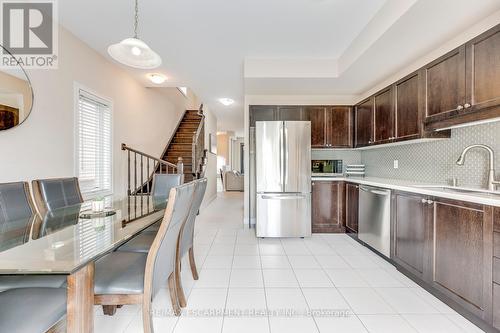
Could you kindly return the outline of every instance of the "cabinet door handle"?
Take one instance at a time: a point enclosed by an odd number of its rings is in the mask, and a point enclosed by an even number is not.
[[[427,203],[427,199],[423,199],[425,198],[421,199],[421,201],[424,205],[425,204]]]
[[[431,200],[427,200],[427,203],[430,205],[434,203],[435,202]]]
[[[462,105],[458,105],[456,109],[458,110],[462,110],[464,107]]]
[[[313,182],[312,185],[313,186],[316,184]]]
[[[467,103],[465,104],[464,105],[465,108],[470,108],[471,106],[471,104]]]

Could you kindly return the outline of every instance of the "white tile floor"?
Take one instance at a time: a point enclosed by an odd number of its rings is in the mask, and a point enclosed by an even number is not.
[[[168,292],[164,289],[154,300],[154,324],[156,332],[211,333],[251,333],[270,332],[275,333],[350,332],[393,333],[418,332],[422,333],[483,332],[478,328],[400,273],[391,265],[347,236],[330,234],[316,235],[308,239],[257,239],[253,230],[243,228],[242,223],[243,198],[241,193],[219,193],[219,197],[201,213],[196,223],[195,250],[200,279],[196,282],[192,279],[187,263],[183,265],[183,283],[188,299],[188,306],[180,318],[167,315],[170,308]],[[100,333],[133,333],[142,332],[142,320],[139,306],[123,306],[114,317],[103,316],[100,308],[96,306],[95,332]]]

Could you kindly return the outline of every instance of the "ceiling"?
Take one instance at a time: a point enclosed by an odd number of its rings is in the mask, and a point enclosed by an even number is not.
[[[151,1],[141,0],[139,4],[140,12],[139,36],[161,55],[164,64],[154,72],[164,73],[169,79],[163,86],[189,86],[217,116],[219,129],[241,131],[243,124],[244,94],[359,94],[442,42],[495,11],[500,10],[500,1],[496,0],[257,0],[173,0]],[[99,52],[108,57],[106,50],[109,45],[133,34],[133,0],[65,0],[59,2],[60,18],[62,25]],[[152,86],[146,79],[147,71],[128,69],[144,86]],[[216,100],[228,96],[236,101],[232,106],[225,107]]]

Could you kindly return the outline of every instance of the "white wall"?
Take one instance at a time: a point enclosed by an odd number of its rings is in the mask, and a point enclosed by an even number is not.
[[[206,107],[204,107],[205,121],[205,149],[208,149],[208,160],[205,175],[207,179],[207,187],[204,199],[201,206],[201,210],[203,209],[215,199],[217,195],[217,155],[210,153],[209,140],[209,134],[217,134],[217,119],[213,113]]]
[[[114,174],[113,181],[115,194],[125,195],[126,179],[126,155],[119,147],[123,143],[156,156],[160,155],[169,139],[184,109],[171,103],[167,97],[160,92],[140,86],[128,73],[118,66],[110,62],[62,27],[59,32],[59,70],[32,70],[28,71],[34,90],[34,107],[28,119],[20,126],[7,131],[0,132],[0,149],[2,156],[0,167],[0,182],[28,180],[40,178],[75,176],[74,165],[74,84],[76,82],[90,89],[101,96],[113,101],[113,134]]]

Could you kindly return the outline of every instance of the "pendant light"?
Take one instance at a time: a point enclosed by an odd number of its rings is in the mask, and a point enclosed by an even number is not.
[[[138,38],[137,30],[138,32],[139,15],[138,0],[135,0],[134,37],[127,38],[118,43],[112,45],[108,47],[108,53],[116,61],[128,66],[141,69],[153,69],[159,67],[162,63],[160,56],[151,49],[145,42]]]

